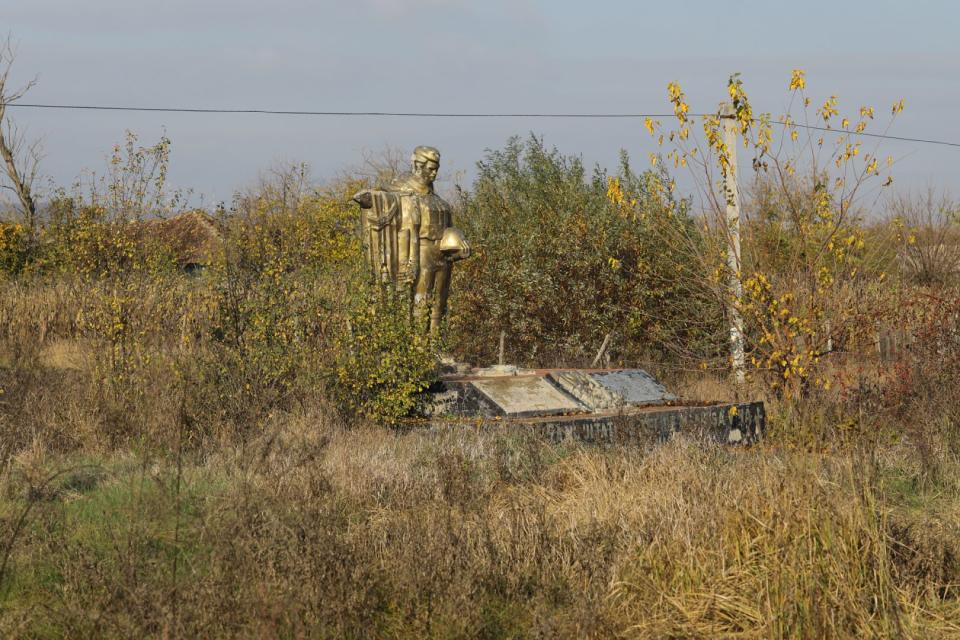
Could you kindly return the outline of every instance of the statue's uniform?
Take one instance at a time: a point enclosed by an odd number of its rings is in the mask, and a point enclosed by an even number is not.
[[[361,192],[370,196],[370,207],[364,210],[363,223],[363,238],[368,260],[373,271],[383,283],[394,282],[400,287],[412,287],[413,312],[419,326],[428,331],[436,332],[445,314],[453,263],[441,253],[439,245],[447,228],[451,226],[451,206],[431,190],[409,178],[386,188]]]
[[[440,252],[439,245],[445,230],[451,226],[451,208],[443,199],[431,192],[426,194],[414,194],[409,196],[419,209],[420,224],[419,233],[419,270],[414,289],[414,307],[421,324],[426,322],[430,330],[437,330],[446,311],[452,265]]]

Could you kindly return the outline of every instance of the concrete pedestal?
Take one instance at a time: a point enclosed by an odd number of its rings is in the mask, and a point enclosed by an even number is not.
[[[679,399],[648,373],[639,369],[563,369],[515,370],[500,376],[499,371],[477,370],[476,374],[444,376],[440,388],[427,395],[421,409],[422,416],[433,426],[439,428],[463,424],[487,423],[502,428],[532,430],[555,442],[574,440],[602,444],[625,444],[662,440],[675,433],[681,432],[714,441],[735,444],[748,444],[758,440],[765,427],[765,411],[761,402],[731,404],[715,403],[688,403]]]

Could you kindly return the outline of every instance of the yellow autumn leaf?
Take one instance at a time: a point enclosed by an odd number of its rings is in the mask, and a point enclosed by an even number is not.
[[[789,90],[802,90],[805,86],[805,72],[800,69],[793,69],[789,86]]]

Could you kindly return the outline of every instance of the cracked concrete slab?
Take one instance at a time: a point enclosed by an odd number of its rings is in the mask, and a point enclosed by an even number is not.
[[[500,409],[507,417],[543,416],[586,411],[585,407],[541,376],[511,376],[509,377],[494,377],[470,380],[470,385],[482,394]]]

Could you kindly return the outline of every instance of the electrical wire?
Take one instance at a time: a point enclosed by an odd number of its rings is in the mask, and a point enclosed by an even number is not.
[[[218,114],[245,114],[268,115],[358,117],[450,118],[539,118],[562,119],[620,119],[661,118],[674,117],[672,113],[468,113],[420,112],[356,111],[331,111],[205,108],[179,107],[157,107],[31,103],[11,102],[6,107],[73,110],[144,112]],[[953,147],[960,147],[960,143],[940,140],[851,131],[796,123],[790,123],[794,127],[836,134],[842,134],[924,144],[932,144]],[[688,117],[702,117],[716,114],[688,114]],[[775,123],[786,127],[785,123]]]
[[[12,102],[6,106],[13,107],[55,109],[126,111],[143,112],[201,113],[222,114],[258,114],[281,115],[326,116],[400,117],[437,118],[614,118],[671,117],[670,113],[650,114],[626,113],[463,113],[413,112],[359,111],[317,111],[295,110],[245,109],[196,108],[182,107],[157,107],[49,104],[42,104]]]

